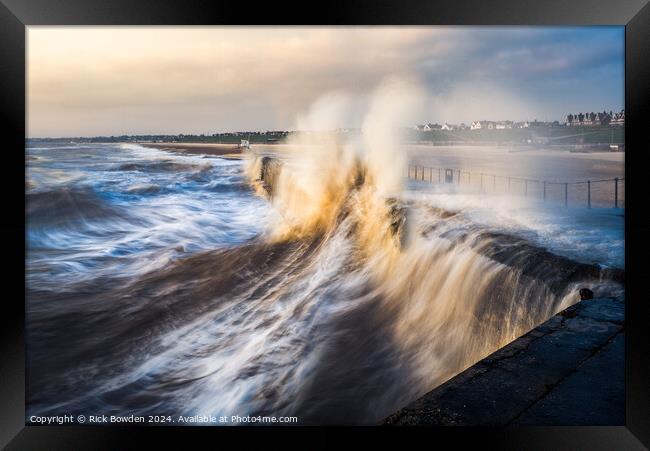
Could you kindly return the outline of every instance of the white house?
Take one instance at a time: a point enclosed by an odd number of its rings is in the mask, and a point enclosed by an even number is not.
[[[625,115],[623,110],[621,113],[615,113],[613,117],[610,122],[610,125],[616,125],[620,126],[625,124]]]
[[[449,123],[444,123],[441,128],[441,130],[446,130],[450,131],[455,129],[454,128],[453,126],[448,124]]]
[[[438,124],[435,124],[429,123],[424,126],[424,131],[436,130],[440,130],[441,128],[442,127]]]
[[[497,124],[496,122],[492,121],[473,121],[470,127],[471,130],[482,129],[495,129]]]

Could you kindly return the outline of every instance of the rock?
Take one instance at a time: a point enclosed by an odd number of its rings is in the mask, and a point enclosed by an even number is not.
[[[594,295],[593,291],[587,288],[581,288],[579,291],[580,299],[583,300],[589,300],[593,299]]]
[[[269,156],[264,156],[261,161],[261,165],[259,179],[261,182],[264,189],[269,197],[273,197],[274,192],[276,188],[276,184],[281,170],[282,164],[279,160]]]
[[[390,198],[386,201],[389,210],[390,230],[392,235],[398,242],[400,249],[405,249],[409,243],[408,229],[406,225],[409,213],[408,207],[397,200],[398,199]]]

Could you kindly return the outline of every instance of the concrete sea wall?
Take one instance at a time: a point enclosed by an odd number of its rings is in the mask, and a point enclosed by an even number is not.
[[[497,351],[382,421],[384,425],[547,425],[623,425],[625,421],[625,356],[624,333],[624,301],[616,298],[602,298],[582,301],[564,310],[536,328]]]

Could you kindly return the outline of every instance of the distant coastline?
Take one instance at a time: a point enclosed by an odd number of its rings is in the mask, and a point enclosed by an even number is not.
[[[226,157],[240,157],[242,150],[239,145],[233,144],[203,143],[155,143],[139,142],[139,144],[145,147],[153,148],[175,152],[197,155],[206,155]]]
[[[532,146],[541,146],[550,148],[607,149],[611,146],[618,146],[620,151],[625,142],[625,128],[618,126],[531,126],[527,128],[511,129],[447,130],[432,130],[422,131],[410,129],[404,129],[404,138],[406,142],[442,146],[465,145]],[[84,137],[40,138],[30,138],[27,142],[34,141],[69,143],[134,143],[156,147],[166,147],[172,149],[176,146],[182,146],[183,151],[199,150],[196,146],[205,146],[206,152],[214,155],[218,146],[234,149],[240,144],[241,140],[247,140],[252,144],[274,145],[284,143],[289,135],[300,133],[316,136],[330,136],[334,135],[344,138],[354,137],[362,132],[358,129],[340,129],[329,131],[301,131],[236,132],[207,135],[131,135]]]

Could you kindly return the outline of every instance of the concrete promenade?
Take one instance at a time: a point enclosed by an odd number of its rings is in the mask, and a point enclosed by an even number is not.
[[[476,364],[382,421],[383,425],[469,425],[623,425],[625,421],[625,356],[624,333],[624,301],[612,298],[602,298],[582,301],[559,313],[541,325]]]

